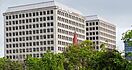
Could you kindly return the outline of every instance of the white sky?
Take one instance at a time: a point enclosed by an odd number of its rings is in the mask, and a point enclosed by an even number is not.
[[[90,15],[97,15],[109,21],[117,26],[117,47],[119,50],[123,50],[124,44],[123,46],[123,42],[121,40],[122,33],[131,28],[132,22],[132,7],[131,9],[132,5],[132,0],[54,0],[58,2],[59,2],[68,6],[76,9],[80,11],[85,15],[87,16]],[[3,45],[4,41],[4,25],[3,21],[4,21],[2,14],[2,13],[6,11],[8,7],[16,6],[21,5],[35,3],[48,1],[50,0],[0,0],[0,25],[1,23],[0,28],[1,28],[0,31],[0,41],[1,39],[0,43],[1,47],[0,45],[0,57],[3,57],[4,55],[4,43]]]

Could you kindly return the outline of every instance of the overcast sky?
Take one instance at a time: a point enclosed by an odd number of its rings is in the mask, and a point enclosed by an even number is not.
[[[123,42],[121,41],[121,37],[122,33],[129,29],[131,29],[132,21],[132,0],[54,0],[58,2],[59,2],[68,6],[76,9],[80,11],[85,15],[87,16],[90,15],[98,15],[98,16],[103,18],[107,20],[111,23],[116,25],[117,29],[117,47],[119,50],[123,50]],[[3,24],[4,19],[3,18],[2,13],[6,11],[8,7],[16,6],[21,5],[36,3],[41,2],[50,1],[48,0],[0,0],[0,29],[1,27],[0,32],[0,57],[3,57],[4,55],[4,43],[3,45],[4,41],[4,22]]]

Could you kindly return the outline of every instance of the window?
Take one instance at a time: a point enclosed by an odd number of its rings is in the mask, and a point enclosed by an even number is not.
[[[29,13],[29,17],[33,16],[31,15],[33,14]]]
[[[53,10],[51,10],[50,13],[53,14]]]
[[[43,17],[43,21],[46,21],[46,17]]]
[[[46,47],[48,48],[49,51],[50,49],[50,47]]]
[[[86,33],[87,37],[89,34],[90,33]]]
[[[16,21],[16,24],[18,24],[18,21]]]
[[[48,15],[47,20],[50,20],[50,17]]]
[[[35,16],[35,12],[34,11],[33,16]]]
[[[55,35],[51,34],[51,38],[55,37],[53,36]]]
[[[95,30],[95,27],[93,27],[93,30]]]
[[[43,27],[42,23],[40,23],[40,27]]]
[[[9,16],[9,19],[11,19],[11,16]]]
[[[44,41],[44,45],[46,45],[46,41]]]
[[[47,10],[47,14],[50,14],[49,10],[48,12]]]
[[[48,27],[47,32],[50,32],[50,29]]]
[[[40,12],[40,15],[42,15],[42,12]]]
[[[90,37],[90,40],[92,40],[92,37]]]
[[[46,15],[46,11],[43,11],[43,15]]]
[[[86,28],[86,31],[88,31],[88,28]]]
[[[35,18],[33,18],[33,22],[35,22]]]
[[[47,26],[50,26],[50,23],[48,21]]]
[[[54,41],[52,39],[51,44],[54,44]]]
[[[43,23],[43,26],[46,27],[46,23]]]
[[[37,29],[39,26],[39,24],[36,24]]]
[[[96,22],[96,25],[98,25],[98,22]]]
[[[50,35],[47,35],[48,40],[50,37]]]
[[[41,28],[40,31],[41,34],[43,32]]]
[[[27,18],[26,21],[27,24],[29,22]]]
[[[34,29],[36,27],[34,23],[33,26]]]
[[[88,36],[87,38],[86,36],[86,40],[89,40]]]
[[[43,35],[43,38],[46,39],[46,35]]]
[[[8,20],[8,16],[6,16],[6,20]]]
[[[52,45],[51,50],[54,50],[54,47]]]
[[[98,27],[96,27],[96,30],[98,30]]]
[[[92,24],[93,23],[90,23],[90,27]]]
[[[93,22],[93,25],[95,25],[95,22]]]
[[[6,27],[6,31],[8,31],[8,27]]]
[[[51,26],[53,26],[53,22],[51,22]]]
[[[36,18],[36,22],[40,21],[38,20],[40,19]]]
[[[97,35],[100,33],[96,32],[96,36]]]
[[[25,14],[22,14],[22,18],[25,18]]]
[[[53,16],[51,16],[51,20],[53,20]]]
[[[40,21],[42,21],[42,17],[40,17]]]
[[[12,18],[15,19],[15,15],[13,15]]]
[[[98,40],[98,36],[97,35],[96,40]]]
[[[88,26],[88,23],[86,23],[86,26]]]
[[[93,40],[95,40],[95,37],[93,37]]]
[[[51,32],[53,32],[53,28],[51,28]]]
[[[36,12],[36,16],[40,15],[38,14],[40,13]]]
[[[25,23],[25,20],[22,20],[22,23]]]
[[[28,13],[26,13],[26,17],[28,17]]]
[[[95,32],[93,32],[93,35],[95,35]]]

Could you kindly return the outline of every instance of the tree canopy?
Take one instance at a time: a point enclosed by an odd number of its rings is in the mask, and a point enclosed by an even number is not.
[[[24,64],[18,62],[14,62],[7,59],[3,58],[0,59],[0,70],[22,70],[23,66],[25,65],[26,70],[132,70],[132,62],[127,60],[121,56],[121,53],[114,49],[108,49],[103,47],[106,45],[102,45],[103,48],[102,50],[98,51],[93,48],[94,47],[92,42],[87,40],[75,46],[74,45],[68,46],[64,52],[56,54],[49,51],[43,55],[44,56],[40,58],[36,58],[30,57],[30,56],[26,59]]]

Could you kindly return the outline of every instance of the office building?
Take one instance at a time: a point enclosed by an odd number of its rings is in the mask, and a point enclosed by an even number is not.
[[[88,40],[92,40],[95,44],[95,49],[99,50],[100,49],[100,45],[104,43],[109,47],[107,48],[114,49],[116,46],[116,26],[101,18],[96,15],[91,15],[93,16],[87,16],[86,19],[86,39]]]
[[[4,53],[5,57],[6,57],[12,60],[23,60],[29,55],[31,55],[33,57],[40,57],[48,50],[55,53],[62,53],[68,45],[72,44],[73,36],[75,31],[77,33],[78,43],[79,43],[84,40],[85,40],[85,17],[78,11],[74,9],[61,4],[53,1],[47,1],[49,2],[44,2],[33,4],[24,5],[12,7],[9,7],[5,13],[3,14],[4,16],[5,30],[4,48],[5,49]]]

